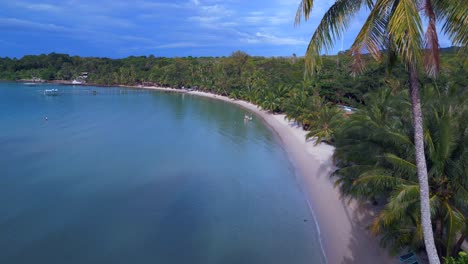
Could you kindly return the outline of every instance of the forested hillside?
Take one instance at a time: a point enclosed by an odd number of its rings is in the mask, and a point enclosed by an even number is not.
[[[296,87],[313,88],[328,101],[337,102],[356,106],[364,101],[364,95],[369,91],[382,86],[389,82],[401,82],[403,85],[407,78],[402,67],[395,67],[391,72],[387,72],[385,66],[367,58],[368,69],[362,74],[354,77],[350,75],[349,58],[344,52],[334,56],[323,56],[323,70],[311,79],[304,81],[304,59],[296,56],[267,58],[251,56],[238,50],[228,57],[200,57],[168,58],[156,57],[152,55],[117,59],[71,56],[64,54],[53,53],[46,55],[28,55],[20,59],[0,58],[0,79],[9,80],[31,79],[33,77],[41,78],[45,80],[71,80],[77,77],[82,72],[89,72],[88,83],[104,85],[132,85],[150,82],[163,86],[178,87],[195,87],[220,94],[256,101],[270,93],[272,97],[279,97],[278,90]],[[455,48],[442,49],[442,75],[436,82],[445,83],[449,80],[459,86],[467,86],[466,69],[464,59],[457,57],[457,53]],[[433,82],[427,79],[422,81],[428,83]]]

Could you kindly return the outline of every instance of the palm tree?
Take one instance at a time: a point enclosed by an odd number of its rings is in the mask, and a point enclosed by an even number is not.
[[[415,161],[414,144],[410,139],[412,132],[411,120],[406,117],[410,108],[402,93],[393,94],[392,89],[383,89],[373,93],[368,100],[369,104],[363,109],[349,118],[338,134],[336,145],[336,155],[340,162],[341,169],[337,170],[338,184],[345,195],[356,198],[380,200],[387,200],[385,208],[370,227],[373,233],[382,235],[381,241],[384,246],[390,246],[393,253],[407,246],[417,249],[423,246],[419,198],[420,192]],[[468,182],[466,178],[467,159],[467,121],[466,92],[455,89],[441,89],[428,87],[423,95],[424,109],[429,117],[424,124],[424,138],[426,145],[426,158],[429,170],[431,218],[435,224],[435,243],[439,253],[448,256],[455,256],[466,236],[468,220],[465,216],[468,211]]]
[[[260,105],[263,109],[269,111],[273,113],[277,113],[281,112],[282,100],[282,98],[276,96],[272,91],[268,91],[261,102]]]
[[[308,73],[313,73],[320,69],[322,49],[329,50],[333,47],[335,41],[342,36],[349,24],[350,19],[366,6],[371,10],[368,17],[351,48],[351,53],[354,59],[353,68],[356,72],[363,70],[362,52],[367,51],[377,60],[383,60],[382,50],[386,51],[388,60],[393,63],[397,56],[405,64],[408,74],[414,132],[414,138],[418,179],[420,190],[420,207],[425,246],[431,264],[440,263],[435,245],[431,221],[427,167],[425,160],[423,122],[420,99],[420,88],[418,70],[422,65],[430,76],[436,76],[439,70],[439,45],[436,27],[438,21],[443,23],[442,30],[451,39],[453,44],[460,46],[465,50],[468,42],[468,1],[463,0],[337,0],[325,14],[314,33],[308,46],[306,56],[306,65]],[[314,0],[301,0],[296,16],[296,24],[300,23],[302,16],[307,21],[314,6]],[[424,33],[420,11],[426,18],[429,25]]]
[[[383,189],[372,188],[365,192],[363,188],[360,192],[356,193],[354,187],[355,181],[364,173],[375,168],[376,165],[380,164],[380,157],[385,153],[396,153],[399,155],[410,155],[414,153],[411,140],[407,135],[411,131],[406,131],[409,121],[402,118],[395,118],[408,116],[406,110],[408,105],[404,104],[408,101],[403,99],[404,92],[393,94],[390,89],[381,89],[370,94],[366,99],[367,103],[366,107],[352,115],[343,123],[337,132],[335,145],[336,149],[334,155],[339,169],[334,174],[339,177],[336,183],[340,188],[343,195],[355,198],[374,199],[382,196],[384,197],[388,195]],[[405,146],[411,145],[410,149]]]
[[[332,104],[328,102],[328,103],[322,98],[317,96],[313,96],[311,101],[312,111],[305,112],[302,118],[307,122],[309,131],[306,135],[306,139],[315,138],[315,145],[317,145],[323,141],[327,143],[331,144],[334,136],[335,130],[342,122],[343,118],[345,114],[343,110]]]
[[[289,91],[289,96],[285,99],[284,104],[284,109],[286,114],[285,118],[289,121],[294,119],[298,122],[301,122],[297,119],[305,112],[307,108],[307,102],[308,96],[309,96],[307,92],[300,88],[295,87]]]

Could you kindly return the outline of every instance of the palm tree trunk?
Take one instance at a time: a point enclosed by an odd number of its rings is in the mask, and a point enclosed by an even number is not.
[[[465,239],[465,235],[462,234],[461,236],[455,245],[453,249],[452,256],[456,256],[456,255],[461,249],[461,247]]]
[[[435,238],[434,236],[437,252],[441,254],[443,253],[441,252],[446,252],[446,249],[443,242],[444,229],[443,226],[443,218],[442,218],[439,216],[437,216],[435,220]]]
[[[417,171],[419,181],[420,193],[420,204],[421,216],[424,240],[426,250],[430,264],[440,264],[440,262],[435,245],[431,221],[428,178],[424,147],[423,126],[423,122],[420,98],[420,87],[417,70],[414,64],[409,64],[409,83],[413,117],[414,137]]]

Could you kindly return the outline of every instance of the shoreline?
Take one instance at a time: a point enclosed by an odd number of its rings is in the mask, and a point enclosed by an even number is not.
[[[361,205],[354,201],[342,200],[339,190],[334,187],[334,183],[330,175],[334,170],[333,155],[334,147],[324,143],[314,146],[314,140],[305,140],[306,131],[285,119],[283,114],[273,114],[263,110],[252,103],[206,92],[154,86],[141,86],[115,85],[111,86],[99,85],[89,83],[81,86],[114,87],[154,90],[164,92],[172,92],[181,93],[224,101],[242,107],[261,119],[279,138],[284,149],[293,167],[300,190],[304,193],[311,215],[315,222],[322,250],[328,264],[343,263],[398,263],[397,258],[389,255],[387,250],[380,247],[378,238],[372,236],[366,227],[370,224],[376,213],[375,208],[368,204]]]
[[[304,194],[313,218],[316,224],[321,246],[328,264],[343,263],[398,263],[396,257],[391,257],[386,249],[380,248],[378,239],[370,234],[366,227],[370,224],[376,213],[370,204],[359,205],[356,201],[349,202],[341,199],[341,195],[338,189],[334,187],[334,183],[330,175],[334,170],[333,155],[334,147],[324,143],[314,146],[314,140],[305,140],[306,131],[285,119],[285,114],[272,114],[251,103],[241,100],[237,100],[207,92],[183,90],[170,88],[145,86],[120,86],[130,88],[149,89],[167,92],[179,92],[223,101],[237,105],[253,113],[262,119],[265,124],[277,134],[294,168],[299,187]]]

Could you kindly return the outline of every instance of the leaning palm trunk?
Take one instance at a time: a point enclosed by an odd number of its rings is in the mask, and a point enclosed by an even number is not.
[[[431,264],[439,264],[440,262],[435,245],[433,231],[431,221],[430,203],[429,196],[430,193],[428,181],[428,177],[424,146],[423,121],[420,98],[420,86],[416,67],[413,65],[408,65],[409,77],[409,84],[412,109],[414,133],[414,138],[416,162],[420,191],[420,207],[424,241],[429,260]]]

